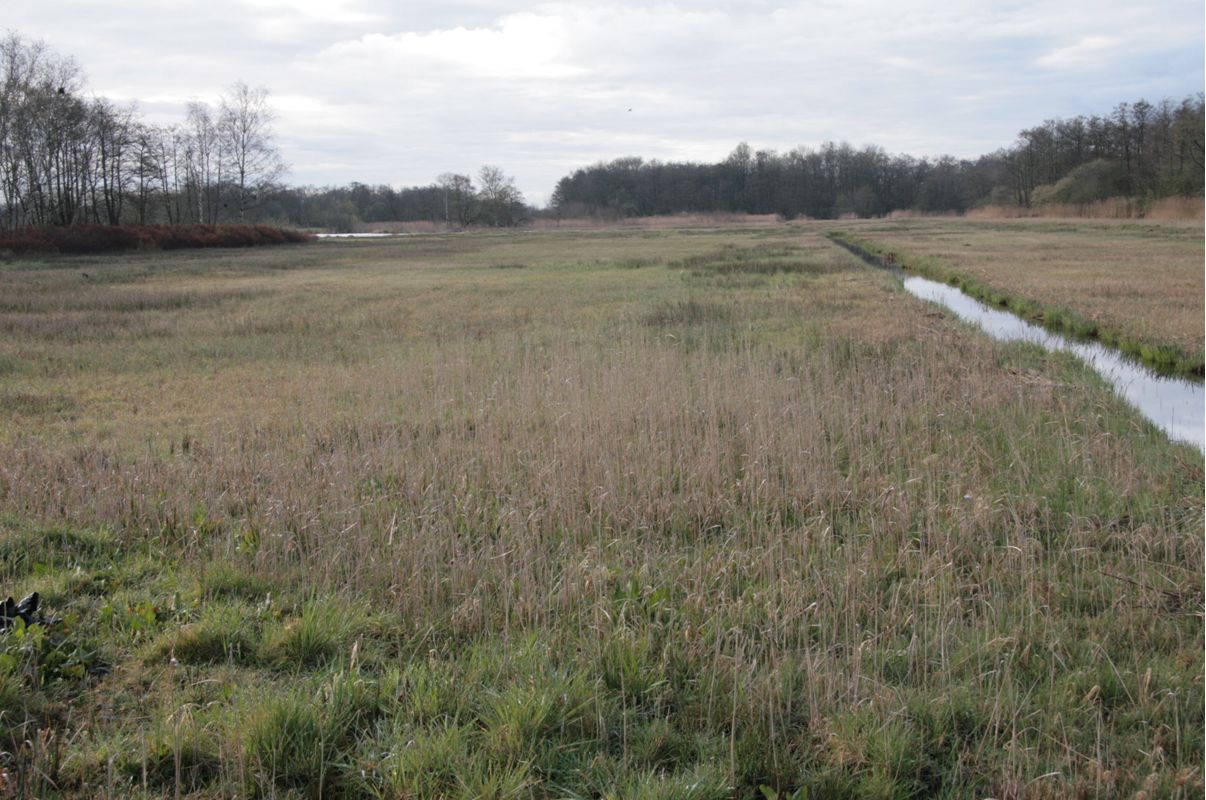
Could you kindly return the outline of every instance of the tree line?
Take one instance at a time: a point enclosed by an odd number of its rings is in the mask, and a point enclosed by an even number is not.
[[[1175,195],[1200,196],[1203,192],[1203,94],[1177,102],[1166,100],[1154,105],[1144,100],[1120,104],[1108,115],[1055,119],[1021,132],[1015,145],[974,159],[958,159],[948,156],[932,159],[890,154],[875,146],[856,148],[846,143],[827,142],[817,149],[802,147],[783,153],[753,149],[743,142],[724,160],[714,164],[650,161],[637,157],[622,158],[579,169],[558,181],[550,206],[556,216],[643,216],[690,212],[736,212],[831,219],[845,215],[878,216],[897,210],[960,213],[987,204],[1029,207],[1046,202],[1083,203],[1118,196],[1152,199]]]
[[[44,45],[10,33],[0,39],[0,230],[36,226],[88,223],[214,223],[246,220],[263,202],[287,171],[273,140],[273,114],[266,89],[235,83],[214,108],[202,102],[189,103],[184,121],[162,127],[141,122],[133,106],[120,106],[106,99],[84,97],[82,71],[73,60],[59,56]]]
[[[367,221],[426,220],[460,228],[470,225],[513,226],[531,215],[513,179],[496,166],[484,165],[475,176],[448,172],[430,186],[398,189],[354,183],[345,187],[289,187],[281,184],[287,170],[274,141],[274,117],[266,89],[234,83],[214,107],[202,102],[188,103],[183,121],[168,125],[151,125],[139,119],[135,107],[83,95],[84,73],[72,59],[61,57],[41,42],[30,41],[11,31],[0,39],[0,231],[35,226],[67,226],[79,224],[169,224],[268,221],[302,227],[354,230]]]
[[[1021,132],[1015,145],[974,159],[928,158],[889,154],[880,147],[828,142],[815,149],[800,147],[783,154],[739,144],[725,160],[714,164],[667,162],[626,157],[578,169],[558,182],[548,209],[541,211],[526,207],[510,179],[501,175],[509,189],[501,206],[490,186],[498,182],[483,180],[480,195],[469,176],[446,174],[429,186],[395,189],[385,185],[286,189],[277,197],[279,215],[301,226],[353,230],[361,223],[401,220],[445,223],[451,226],[516,224],[528,216],[623,218],[693,212],[729,212],[817,218],[882,216],[897,210],[958,214],[983,205],[1028,207],[1049,202],[1081,204],[1116,196],[1148,198],[1203,194],[1203,98],[1200,94],[1177,103],[1166,99],[1156,106],[1142,100],[1118,105],[1109,115],[1050,120]]]
[[[367,223],[398,221],[423,221],[441,224],[456,230],[476,225],[497,227],[518,225],[537,212],[527,206],[513,179],[497,166],[485,165],[477,173],[477,182],[468,174],[446,173],[439,176],[435,183],[425,186],[395,188],[385,184],[371,185],[357,182],[337,187],[281,187],[269,196],[265,209],[269,215],[301,227],[327,229],[339,232],[352,232]]]
[[[1119,104],[1109,115],[1050,120],[1020,133],[1016,144],[1000,156],[1007,168],[1009,199],[1022,207],[1044,202],[1084,203],[1110,196],[1152,198],[1203,195],[1203,94],[1177,102],[1167,98],[1154,105],[1145,100]]]
[[[427,221],[452,227],[517,225],[534,215],[624,217],[696,212],[731,212],[817,218],[881,216],[897,210],[960,213],[984,204],[1029,207],[1051,202],[1081,204],[1116,196],[1154,198],[1203,194],[1203,94],[1177,101],[1120,103],[1110,114],[1050,120],[1021,132],[1014,145],[974,159],[924,158],[831,142],[781,153],[740,144],[720,163],[665,162],[630,156],[578,169],[558,181],[548,210],[528,208],[513,179],[496,166],[483,166],[476,176],[446,172],[430,185],[404,188],[356,183],[339,187],[290,187],[280,184],[287,171],[275,144],[267,90],[236,82],[214,107],[198,102],[188,103],[183,121],[154,126],[139,119],[135,107],[83,95],[83,74],[76,63],[12,32],[0,39],[0,229],[85,223],[204,223],[268,221],[310,228],[356,230],[361,224],[388,221]]]

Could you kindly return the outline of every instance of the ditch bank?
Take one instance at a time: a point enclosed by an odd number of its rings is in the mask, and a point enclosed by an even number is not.
[[[831,234],[828,239],[874,266],[891,272],[910,294],[944,306],[962,320],[973,323],[997,340],[1034,343],[1050,351],[1068,352],[1081,359],[1103,378],[1119,396],[1165,433],[1172,440],[1191,444],[1206,453],[1206,398],[1202,384],[1182,377],[1159,374],[1130,356],[1098,341],[1077,339],[1049,330],[1001,308],[994,308],[954,286],[904,272],[900,265],[847,239]]]
[[[828,238],[876,266],[886,266],[958,288],[965,294],[989,306],[1008,310],[1017,316],[1056,334],[1078,340],[1093,341],[1118,351],[1161,375],[1201,381],[1206,373],[1206,363],[1201,353],[1193,354],[1171,344],[1130,339],[1108,325],[1103,325],[1067,308],[1044,305],[1006,293],[989,286],[974,278],[939,264],[915,263],[913,256],[906,260],[889,251],[840,231],[827,233]]]

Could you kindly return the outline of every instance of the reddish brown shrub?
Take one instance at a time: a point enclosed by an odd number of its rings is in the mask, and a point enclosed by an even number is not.
[[[172,249],[218,247],[244,247],[269,244],[300,243],[312,241],[314,237],[301,231],[279,229],[264,225],[223,225],[217,226],[201,224],[173,225],[116,225],[89,225],[32,227],[6,233],[0,232],[0,250],[17,254],[42,252],[72,254],[98,253],[145,249]]]
[[[277,228],[263,225],[256,225],[255,230],[260,239],[261,243],[267,243],[278,244],[286,242],[283,231]]]
[[[12,234],[0,237],[0,249],[14,254],[29,253],[53,252],[54,247],[47,239],[29,235],[27,231],[19,231]]]

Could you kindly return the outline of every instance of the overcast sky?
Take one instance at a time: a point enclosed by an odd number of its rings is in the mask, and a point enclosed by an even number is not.
[[[1203,0],[1053,0],[1006,2],[943,0],[865,0],[822,2],[531,3],[460,0],[426,3],[346,0],[4,0],[0,26],[44,42],[81,64],[91,93],[138,103],[145,120],[178,121],[188,100],[214,101],[236,79],[267,88],[279,117],[275,131],[293,183],[427,185],[442,171],[475,172],[484,163],[497,164],[514,177],[530,202],[545,203],[557,179],[579,165],[629,155],[668,160],[719,161],[739,142],[780,151],[839,139],[917,155],[975,156],[1010,144],[1019,130],[1051,117],[1107,112],[1121,100],[1177,98],[1203,90]]]

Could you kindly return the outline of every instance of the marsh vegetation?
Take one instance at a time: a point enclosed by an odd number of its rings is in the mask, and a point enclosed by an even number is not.
[[[1203,790],[1203,458],[1195,448],[1170,443],[1068,356],[993,342],[913,297],[806,226],[773,229],[485,235],[321,242],[303,247],[11,261],[0,268],[0,581],[16,597],[35,588],[60,623],[0,638],[0,749],[6,750],[3,791],[19,796],[574,797],[1193,797]]]
[[[1086,221],[1032,221],[900,220],[889,223],[855,222],[845,223],[839,236],[877,255],[892,253],[897,264],[908,271],[955,285],[984,302],[1004,307],[1059,332],[1098,340],[1118,348],[1160,371],[1201,379],[1203,373],[1202,272],[1202,225],[1196,224],[1127,223]]]

